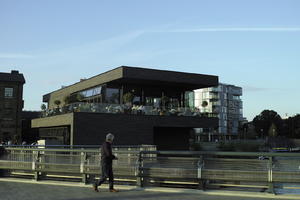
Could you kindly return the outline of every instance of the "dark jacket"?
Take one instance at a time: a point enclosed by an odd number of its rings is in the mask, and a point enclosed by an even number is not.
[[[112,160],[117,158],[112,154],[112,152],[111,143],[107,142],[104,142],[101,147],[101,161],[108,164],[112,163]]]

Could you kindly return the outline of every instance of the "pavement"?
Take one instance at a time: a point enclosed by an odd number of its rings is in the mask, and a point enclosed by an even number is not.
[[[104,185],[99,188],[100,192],[96,192],[92,190],[92,185],[75,182],[49,181],[36,181],[27,179],[7,178],[0,178],[0,200],[97,200],[101,199],[106,200],[120,199],[125,200],[169,200],[213,200],[252,200],[275,199],[300,199],[300,195],[292,194],[284,194],[276,195],[267,193],[257,192],[230,191],[214,190],[204,191],[193,189],[183,189],[173,188],[153,187],[139,188],[135,186],[116,185],[115,188],[120,191],[116,193],[112,193],[108,191],[108,185]]]

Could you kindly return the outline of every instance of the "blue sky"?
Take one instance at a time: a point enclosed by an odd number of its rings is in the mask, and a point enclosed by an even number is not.
[[[168,0],[106,0],[52,0],[46,1],[18,0],[0,0],[0,72],[7,72],[15,68],[25,75],[26,81],[24,89],[25,110],[39,110],[42,103],[42,95],[78,81],[82,78],[88,78],[122,65],[145,67],[168,70],[218,75],[220,82],[237,85],[243,87],[244,116],[250,120],[264,109],[272,109],[276,111],[283,117],[286,113],[290,116],[300,112],[299,100],[300,96],[299,88],[300,82],[300,0],[188,0],[184,1]]]

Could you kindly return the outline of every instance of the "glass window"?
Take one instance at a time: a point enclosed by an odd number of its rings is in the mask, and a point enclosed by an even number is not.
[[[154,107],[159,108],[161,103],[161,98],[154,98],[153,103]]]
[[[153,106],[153,101],[155,100],[151,97],[146,97],[146,106]]]
[[[4,95],[5,98],[8,98],[13,97],[13,88],[5,88]]]
[[[119,104],[119,89],[113,88],[107,88],[106,91],[106,96],[105,98],[107,103],[118,104]]]
[[[193,108],[194,106],[194,92],[190,91],[186,91],[188,92],[185,92],[185,107],[188,107]]]
[[[85,90],[79,93],[82,95],[83,95],[84,98],[93,96],[101,94],[101,86],[97,86],[99,87],[92,88],[87,90]]]
[[[141,103],[141,98],[138,96],[134,96],[133,100],[133,104],[140,105]]]

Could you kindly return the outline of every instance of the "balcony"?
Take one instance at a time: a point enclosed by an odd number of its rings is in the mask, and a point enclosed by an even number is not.
[[[52,109],[48,109],[42,112],[42,117],[48,117],[67,113],[76,112],[87,112],[100,113],[119,114],[142,115],[146,115],[169,116],[179,116],[200,117],[217,117],[217,115],[213,113],[207,113],[200,112],[199,108],[179,107],[171,107],[173,108],[165,107],[156,107],[152,106],[134,105],[119,104],[99,103],[83,103],[74,103],[64,107],[60,108]]]

